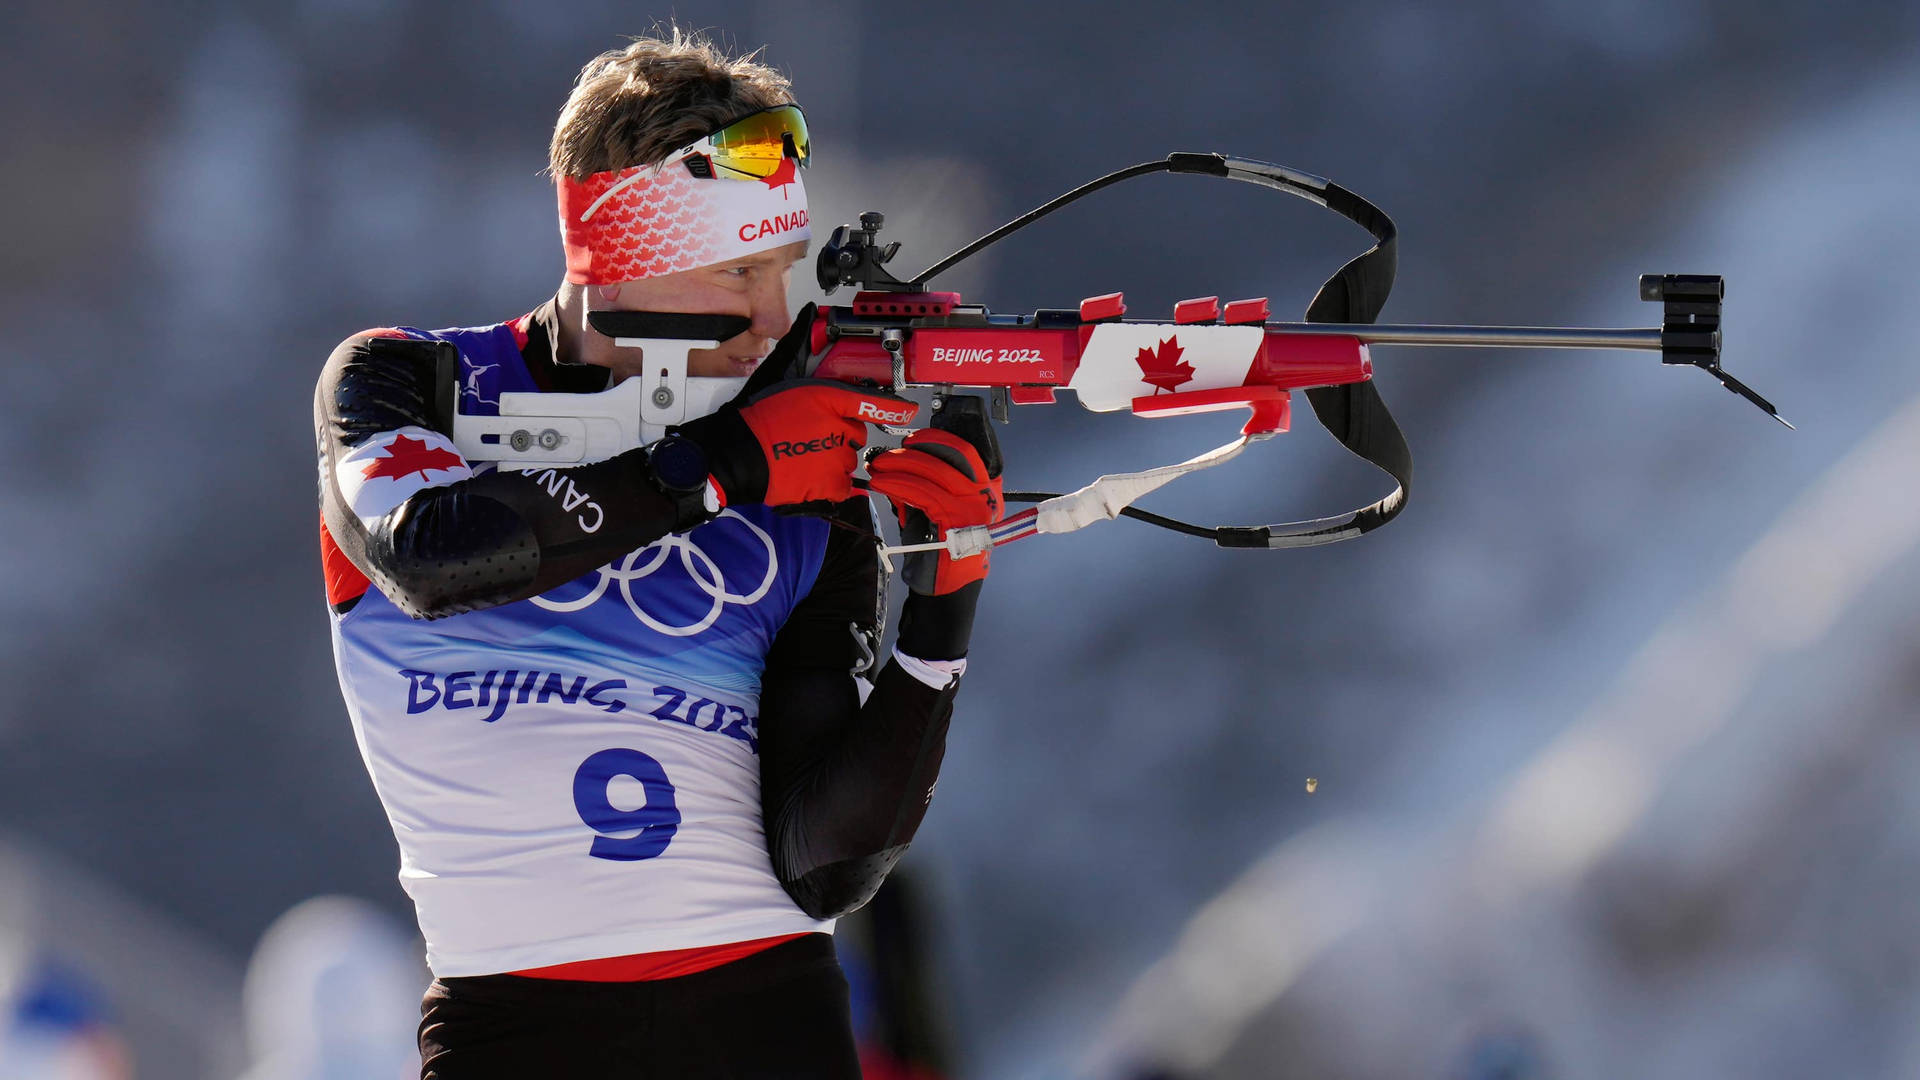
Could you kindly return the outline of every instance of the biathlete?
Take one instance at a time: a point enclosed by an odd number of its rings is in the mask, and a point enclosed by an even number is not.
[[[434,978],[423,1003],[422,1077],[455,1080],[489,1077],[858,1077],[845,984],[829,939],[835,918],[865,903],[913,838],[933,790],[988,558],[915,554],[897,644],[883,665],[875,658],[886,603],[872,507],[852,486],[870,416],[898,416],[910,403],[832,383],[772,382],[729,394],[762,363],[784,366],[809,345],[812,309],[789,324],[786,285],[810,238],[801,170],[811,151],[805,120],[778,72],[678,32],[601,55],[582,70],[550,143],[568,271],[556,295],[526,316],[491,326],[451,330],[379,329],[351,336],[328,359],[316,393],[324,568],[339,678],[359,747],[400,845],[400,880],[414,902]],[[745,316],[748,330],[688,357],[686,383],[721,405],[613,458],[565,469],[504,469],[463,457],[452,441],[450,410],[488,414],[504,392],[593,392],[644,373],[645,355],[591,329],[590,310]],[[870,461],[870,486],[929,536],[998,520],[1000,489],[975,446],[941,431],[922,431]],[[457,380],[435,363],[444,342],[459,350]]]

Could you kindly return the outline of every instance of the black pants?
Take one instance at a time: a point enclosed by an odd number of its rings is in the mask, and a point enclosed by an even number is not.
[[[424,997],[419,1037],[423,1080],[544,1080],[548,1078],[618,1078],[624,1080],[791,1078],[798,1080],[859,1080],[860,1070],[851,1030],[848,986],[827,934],[810,934],[715,969],[670,979],[628,983],[598,983],[536,979],[507,975],[435,980]]]

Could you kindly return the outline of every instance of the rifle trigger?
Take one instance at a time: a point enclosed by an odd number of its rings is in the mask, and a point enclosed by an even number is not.
[[[897,394],[905,394],[907,387],[904,360],[904,334],[899,328],[888,328],[881,333],[881,344],[890,356],[893,392]]]

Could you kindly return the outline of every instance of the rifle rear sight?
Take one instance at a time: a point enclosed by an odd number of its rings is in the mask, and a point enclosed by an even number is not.
[[[878,211],[865,211],[860,215],[858,227],[843,224],[835,228],[817,257],[816,272],[818,284],[825,293],[832,294],[840,285],[854,285],[862,291],[916,292],[922,287],[901,281],[884,268],[901,247],[897,241],[881,245],[876,237],[884,224],[884,215]]]

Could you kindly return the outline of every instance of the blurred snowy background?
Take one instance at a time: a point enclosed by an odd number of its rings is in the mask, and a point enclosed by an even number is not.
[[[393,842],[356,754],[333,677],[317,561],[309,396],[331,345],[365,325],[475,325],[521,314],[548,296],[561,271],[544,145],[577,67],[662,18],[713,29],[792,74],[818,140],[810,188],[821,227],[878,207],[910,270],[1084,179],[1174,150],[1223,150],[1325,174],[1382,205],[1402,228],[1400,283],[1383,320],[1653,325],[1634,278],[1645,271],[1725,274],[1727,363],[1801,427],[1788,433],[1701,376],[1634,354],[1377,350],[1377,376],[1416,453],[1415,497],[1400,521],[1359,543],[1292,553],[1229,552],[1125,522],[1012,547],[996,563],[939,794],[909,861],[928,890],[964,1078],[1654,1078],[1920,1075],[1920,556],[1920,370],[1913,345],[1920,292],[1920,6],[1732,0],[1297,4],[634,4],[340,0],[166,5],[30,0],[3,13],[0,276],[0,530],[0,1077],[315,1077],[327,1052],[341,1075],[372,1076],[380,1021],[300,996],[303,977],[379,1002],[412,969]],[[1366,238],[1317,207],[1238,185],[1155,177],[1102,194],[1002,245],[941,283],[1007,312],[1123,289],[1136,317],[1194,295],[1270,296],[1289,313]],[[1294,433],[1148,503],[1210,521],[1286,520],[1369,502],[1384,490],[1302,411]],[[1014,486],[1045,488],[1177,459],[1224,441],[1228,419],[1139,420],[1025,408],[1003,432]],[[335,1040],[303,1061],[258,1061],[245,1034],[299,1021]],[[253,961],[295,965],[274,1002],[242,988]]]

